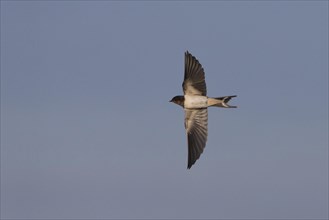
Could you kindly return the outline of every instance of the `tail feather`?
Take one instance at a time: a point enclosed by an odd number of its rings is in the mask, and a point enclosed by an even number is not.
[[[232,106],[227,103],[233,98],[237,96],[235,95],[231,96],[225,96],[221,97],[211,98],[210,99],[208,103],[209,103],[209,106],[223,107],[226,108],[235,108],[238,106]]]

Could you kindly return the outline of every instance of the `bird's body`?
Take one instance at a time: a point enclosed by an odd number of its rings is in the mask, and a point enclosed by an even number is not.
[[[185,126],[188,142],[188,170],[193,165],[203,152],[206,144],[208,133],[208,107],[213,106],[227,108],[234,108],[237,106],[231,106],[227,104],[230,99],[237,96],[227,96],[215,98],[207,97],[205,78],[204,70],[198,60],[187,51],[185,54],[185,71],[183,85],[184,96],[176,96],[170,101],[183,107],[185,112]]]
[[[208,98],[206,96],[194,95],[185,95],[184,98],[184,108],[191,109],[200,108],[204,108],[208,107]]]

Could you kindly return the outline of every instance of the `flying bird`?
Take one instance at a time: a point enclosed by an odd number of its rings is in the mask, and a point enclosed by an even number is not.
[[[236,95],[211,98],[207,96],[207,90],[206,86],[204,69],[197,59],[187,51],[185,53],[185,65],[184,80],[182,85],[184,94],[184,96],[175,96],[170,101],[184,108],[185,114],[185,128],[187,136],[188,148],[188,163],[187,168],[190,169],[203,152],[206,144],[208,133],[208,107],[215,106],[213,107],[233,108],[237,108],[228,104],[228,103],[231,98],[236,97]]]

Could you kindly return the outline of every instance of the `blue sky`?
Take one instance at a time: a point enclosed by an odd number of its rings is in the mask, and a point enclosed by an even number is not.
[[[135,2],[103,1],[1,1],[1,218],[231,218],[328,218],[328,1],[178,1],[159,2],[139,1]],[[181,108],[168,102],[173,96],[182,94],[184,53],[187,49],[198,58],[205,70],[209,96],[238,95],[232,102],[238,109],[209,108],[209,137],[204,153],[191,170],[187,170],[187,146],[183,121],[184,115]]]

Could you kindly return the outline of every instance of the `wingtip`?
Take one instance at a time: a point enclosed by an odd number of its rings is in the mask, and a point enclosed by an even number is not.
[[[193,166],[192,162],[191,164],[189,160],[187,166],[188,171],[190,169],[191,169],[192,165]]]
[[[189,162],[187,166],[188,171],[190,168],[191,170],[191,168],[194,164],[196,162],[192,163]]]

